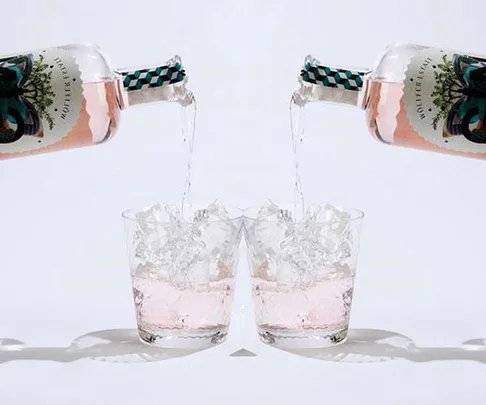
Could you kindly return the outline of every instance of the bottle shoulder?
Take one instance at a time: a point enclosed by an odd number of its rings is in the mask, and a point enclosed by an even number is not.
[[[57,47],[69,53],[76,61],[82,75],[83,82],[87,83],[94,82],[102,82],[115,79],[118,77],[105,53],[96,44],[83,43],[78,44],[70,44]]]
[[[429,47],[415,44],[395,44],[387,47],[377,60],[376,64],[370,73],[368,79],[392,83],[402,83],[405,77],[405,73],[412,58],[415,56],[421,51]]]

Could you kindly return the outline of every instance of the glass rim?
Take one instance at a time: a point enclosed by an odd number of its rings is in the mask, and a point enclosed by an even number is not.
[[[236,222],[242,219],[242,210],[235,207],[231,207],[238,211],[240,213],[238,214],[229,215],[227,219],[219,219],[207,220],[196,222],[192,220],[188,220],[185,216],[183,216],[184,220],[178,223],[179,226],[190,226],[199,223],[213,224],[224,223],[228,221],[232,222]],[[144,209],[130,208],[122,211],[121,215],[124,220],[132,222],[137,224],[136,214],[142,212]],[[151,219],[146,222],[153,224],[168,225],[173,225],[174,222],[167,220],[162,220]],[[225,208],[228,207],[224,205]]]
[[[340,208],[344,212],[349,214],[350,218],[346,221],[339,220],[323,221],[312,221],[313,224],[322,224],[324,223],[329,224],[333,224],[345,222],[353,223],[361,221],[365,217],[365,213],[361,210],[354,208],[347,208],[336,206],[336,208]],[[248,207],[241,210],[243,217],[252,221],[257,221],[261,223],[276,223],[281,221],[277,219],[256,219],[256,213],[253,215],[247,215],[247,211],[255,209],[254,207]],[[296,221],[292,221],[291,223],[298,224],[302,223],[302,218],[300,218]],[[308,206],[317,204],[305,204]],[[291,213],[293,211],[290,209]]]

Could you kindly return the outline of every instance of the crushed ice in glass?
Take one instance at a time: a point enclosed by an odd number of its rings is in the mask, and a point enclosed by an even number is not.
[[[181,288],[192,287],[204,288],[208,286],[210,281],[217,280],[230,275],[230,270],[232,265],[229,261],[235,248],[235,238],[239,238],[238,227],[235,221],[231,219],[227,210],[222,204],[217,201],[204,208],[195,211],[191,219],[187,221],[177,205],[158,203],[138,212],[135,219],[137,228],[133,242],[135,246],[135,255],[138,262],[136,271],[138,277],[147,277],[167,280]]]
[[[301,220],[294,221],[290,210],[283,209],[269,200],[260,210],[249,226],[253,227],[247,234],[247,238],[253,238],[248,244],[257,260],[256,266],[262,274],[259,275],[268,280],[274,280],[282,286],[299,284],[304,285],[311,284],[321,279],[330,277],[334,275],[345,276],[351,276],[354,268],[352,253],[353,231],[351,226],[351,216],[347,211],[329,204],[311,205],[307,207]]]

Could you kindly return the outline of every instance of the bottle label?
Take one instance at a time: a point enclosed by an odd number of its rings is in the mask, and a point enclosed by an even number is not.
[[[8,57],[0,59],[0,153],[14,153],[27,152],[54,144],[67,135],[73,128],[80,117],[83,99],[81,74],[73,56],[68,51],[57,48],[51,48],[25,54]]]
[[[406,72],[404,88],[404,99],[407,116],[411,125],[421,137],[430,142],[446,149],[462,152],[481,153],[486,153],[486,59],[434,48],[428,48],[418,53],[411,61]]]

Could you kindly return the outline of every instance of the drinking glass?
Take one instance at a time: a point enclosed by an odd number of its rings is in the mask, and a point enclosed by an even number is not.
[[[127,248],[139,336],[142,341],[155,346],[171,348],[204,348],[224,341],[229,328],[242,226],[242,216],[231,216],[223,205],[216,203],[202,209],[195,210],[188,215],[183,216],[175,205],[159,203],[145,208],[128,210],[123,213],[127,242]]]
[[[261,341],[284,349],[317,348],[335,345],[346,340],[353,295],[361,226],[364,214],[358,210],[347,210],[328,204],[311,204],[302,217],[295,221],[292,209],[284,209],[270,201],[258,210],[246,210],[243,220],[243,225],[250,267],[252,290],[256,322]]]

